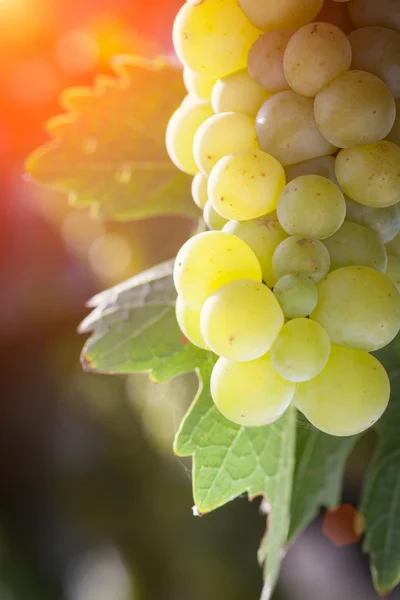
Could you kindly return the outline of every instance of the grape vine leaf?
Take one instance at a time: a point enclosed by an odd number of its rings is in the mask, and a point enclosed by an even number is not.
[[[295,408],[291,406],[275,424],[257,428],[247,428],[233,424],[221,415],[212,401],[209,384],[211,372],[215,358],[209,354],[208,360],[202,363],[198,371],[200,382],[199,392],[181,425],[175,440],[174,449],[179,456],[193,455],[193,490],[195,504],[199,513],[206,513],[219,507],[243,493],[248,493],[250,499],[260,495],[265,497],[270,508],[268,520],[268,531],[259,549],[259,561],[265,563],[265,598],[269,597],[275,586],[279,571],[281,555],[286,542],[289,525],[291,489],[293,476],[296,428]]]
[[[82,354],[82,365],[86,370],[107,373],[128,373],[151,370],[153,379],[160,381],[194,370],[207,359],[207,352],[196,347],[186,341],[177,324],[174,307],[176,298],[176,293],[172,279],[173,261],[169,261],[144,272],[118,285],[95,296],[88,304],[95,310],[80,324],[79,333],[93,333],[85,344]]]
[[[190,188],[191,178],[177,169],[170,160],[165,148],[165,132],[168,119],[179,104],[185,93],[180,69],[165,59],[159,58],[151,60],[133,56],[121,56],[115,58],[112,63],[116,77],[98,76],[93,87],[73,88],[65,91],[60,100],[67,113],[49,120],[46,128],[54,139],[33,152],[26,161],[26,170],[36,181],[68,191],[71,204],[79,206],[92,206],[94,212],[105,218],[120,220],[145,218],[163,214],[180,214],[195,218],[199,217],[199,211],[191,199]]]

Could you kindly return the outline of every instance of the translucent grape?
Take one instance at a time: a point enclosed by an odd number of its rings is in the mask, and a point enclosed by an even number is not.
[[[346,210],[346,203],[340,188],[328,179],[317,175],[304,175],[294,179],[286,185],[279,197],[278,201],[277,214],[279,221],[283,228],[288,234],[321,239],[331,236],[337,231],[344,221]]]
[[[181,297],[179,295],[176,302],[176,317],[180,328],[182,332],[190,342],[199,347],[204,349],[208,349],[200,328],[200,312],[194,310],[187,306]]]
[[[199,311],[207,298],[217,289],[226,283],[239,279],[249,279],[261,282],[261,268],[255,255],[245,242],[233,235],[225,232],[212,231],[198,234],[188,240],[179,251],[174,265],[174,280],[175,286],[185,303],[193,309]]]
[[[348,266],[331,272],[318,286],[319,297],[316,309],[311,314],[311,318],[319,322],[327,331],[333,343],[354,348],[358,348],[370,352],[386,346],[395,336],[398,332],[400,327],[400,295],[392,281],[387,277],[376,270],[362,266]]]
[[[321,134],[315,121],[313,107],[313,100],[299,95],[290,90],[277,93],[266,101],[259,110],[256,120],[256,131],[261,149],[275,157],[283,165],[288,165],[331,153],[336,149]]]
[[[169,121],[166,132],[166,146],[168,154],[175,165],[181,170],[187,173],[194,175],[198,170],[194,159],[192,147],[195,134],[200,125],[209,117],[214,113],[209,103],[186,103],[178,108],[172,116]]]
[[[328,155],[330,156],[323,156],[311,159],[287,166],[285,170],[287,182],[291,181],[297,177],[304,175],[318,175],[330,179],[333,183],[338,184],[335,173],[335,157]]]
[[[391,91],[395,99],[400,98],[400,79],[398,71],[400,62],[400,33],[393,30],[381,27],[365,27],[354,31],[350,33],[349,38],[352,49],[352,68],[369,72],[374,74],[384,81]]]
[[[193,199],[195,203],[199,208],[204,209],[208,199],[208,195],[207,188],[208,178],[200,172],[193,177],[191,189]]]
[[[354,0],[348,4],[350,16],[355,26],[359,28],[369,26],[380,26],[400,30],[400,4],[399,0]]]
[[[376,144],[363,146],[342,150],[336,158],[335,167],[335,173],[343,192],[355,201],[368,206],[384,207],[393,205],[400,201],[399,175],[400,171],[400,147],[388,141],[383,141]]]
[[[327,365],[318,376],[311,380],[297,385],[295,399],[296,405],[313,425],[327,434],[338,436],[348,436],[357,434],[367,429],[381,417],[387,406],[390,394],[390,384],[386,371],[376,358],[361,350],[341,347],[333,345]]]
[[[363,144],[370,144],[380,141],[388,135],[394,123],[396,112],[395,102],[389,88],[375,75],[362,71],[353,70],[343,73],[324,87],[317,95],[314,102],[314,114],[317,125],[324,137],[337,147],[348,148]]]
[[[292,273],[283,276],[278,280],[274,286],[273,292],[281,307],[286,318],[305,317],[309,315],[316,307],[318,299],[318,291],[315,283],[307,276],[296,273]]]
[[[397,257],[392,255],[388,255],[387,267],[386,271],[386,275],[395,285],[398,291],[400,292],[400,261]]]
[[[289,86],[286,80],[283,67],[283,56],[288,42],[295,30],[280,30],[263,34],[262,36],[257,39],[251,48],[248,57],[248,71],[252,79],[272,94],[273,93],[289,89]]]
[[[245,14],[252,23],[261,29],[267,31],[271,31],[288,28],[297,29],[314,19],[321,9],[323,5],[323,0],[303,0],[300,2],[297,0],[270,0],[267,2],[261,2],[258,0],[239,0],[239,3]]]
[[[400,144],[400,100],[396,100],[396,117],[393,125],[391,130],[386,138],[388,140],[398,145]]]
[[[397,234],[400,230],[400,204],[396,204],[392,206],[380,208],[366,206],[352,200],[346,196],[346,219],[367,227],[376,233],[383,244],[390,242]]]
[[[332,270],[348,266],[364,266],[373,268],[384,273],[387,265],[387,254],[384,246],[375,232],[357,223],[349,221],[345,221],[340,229],[333,236],[323,241],[329,252]]]
[[[307,24],[296,32],[289,41],[285,50],[283,63],[285,76],[291,88],[299,94],[309,97],[313,97],[328,83],[337,76],[351,67],[351,48],[349,40],[341,29],[328,23],[319,22]]]
[[[281,307],[270,289],[262,283],[250,280],[239,280],[230,282],[216,290],[212,295],[208,297],[203,306],[200,319],[202,333],[207,344],[212,351],[225,358],[236,361],[249,361],[260,357],[268,351],[275,340],[284,323],[284,317]]]
[[[215,210],[222,216],[227,219],[245,220],[259,217],[268,213],[276,208],[279,195],[285,184],[285,174],[283,168],[276,159],[260,150],[244,150],[221,159],[214,167],[209,177],[208,186],[208,194]]]
[[[396,257],[400,260],[400,233],[398,233],[387,245],[386,243],[386,248],[388,255],[392,255]]]
[[[275,250],[281,241],[287,238],[287,235],[280,225],[275,212],[273,212],[263,217],[240,222],[236,220],[231,220],[224,226],[223,231],[234,234],[248,244],[257,257],[261,267],[263,280],[269,287],[273,287],[277,279],[273,271],[272,264],[272,257]]]
[[[270,353],[271,361],[274,367],[281,376],[286,379],[293,382],[302,382],[310,380],[319,374],[326,365],[328,360],[331,349],[331,343],[328,335],[322,326],[318,323],[307,318],[295,318],[285,324],[272,346]]]
[[[198,129],[194,138],[193,145],[193,153],[197,166],[205,175],[209,175],[213,167],[221,158],[243,149],[259,149],[255,129],[254,120],[243,114],[229,112],[214,115],[206,120]]]
[[[179,59],[185,66],[198,73],[218,78],[235,71],[246,67],[248,53],[253,43],[260,35],[260,31],[248,21],[235,0],[203,0],[195,4],[188,2],[182,6],[176,17],[173,27],[173,39],[174,47]]]
[[[242,113],[254,118],[263,103],[271,94],[264,89],[254,80],[250,76],[246,70],[242,70],[231,74],[217,81],[213,88],[211,101],[213,109],[216,113],[227,112],[233,112]]]
[[[308,276],[315,282],[319,281],[329,272],[330,261],[329,252],[322,242],[318,240],[309,238],[302,238],[298,236],[291,236],[279,244],[273,255],[272,263],[275,274],[278,279],[288,274],[295,273],[299,273]]]
[[[269,424],[277,420],[285,411],[291,403],[295,390],[295,385],[281,377],[272,366],[270,358],[268,354],[258,359],[247,362],[235,362],[222,358],[217,361],[211,376],[211,394],[215,404],[221,413],[229,420],[239,425],[248,426],[261,426]]]
[[[193,96],[197,99],[201,101],[210,101],[213,87],[217,79],[206,75],[196,73],[187,67],[184,67],[183,72],[183,78],[185,86],[189,94]]]
[[[205,222],[209,229],[214,230],[221,230],[228,221],[225,219],[215,211],[210,200],[208,200],[205,205],[203,212],[203,217]]]

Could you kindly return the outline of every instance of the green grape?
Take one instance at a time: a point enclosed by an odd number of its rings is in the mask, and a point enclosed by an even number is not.
[[[348,266],[363,266],[372,268],[384,273],[387,265],[387,255],[386,250],[378,235],[373,231],[357,223],[345,220],[340,229],[333,235],[329,238],[323,241],[328,250],[330,255],[331,270],[333,270]]]
[[[400,4],[399,0],[353,0],[349,5],[349,13],[354,25],[358,28],[369,26],[377,26],[386,27],[393,29],[400,30]]]
[[[328,434],[338,436],[348,436],[357,434],[367,429],[377,421],[383,414],[388,404],[390,395],[390,383],[386,371],[378,360],[373,356],[361,350],[332,345],[330,356],[326,366],[318,376],[309,381],[296,385],[295,403],[310,422],[318,429]]]
[[[250,361],[258,358],[266,353],[274,342],[284,323],[284,317],[281,307],[270,289],[263,284],[252,280],[237,280],[229,283],[217,289],[205,302],[201,311],[200,323],[203,336],[210,349],[218,355],[233,361]]]
[[[247,18],[256,26],[265,31],[271,31],[283,29],[297,29],[314,19],[321,9],[323,5],[323,0],[292,0],[270,0],[267,2],[261,2],[258,0],[239,0],[239,4]]]
[[[201,101],[210,101],[213,87],[217,80],[215,77],[211,77],[207,75],[199,74],[184,66],[183,73],[183,78],[186,89],[191,96]]]
[[[227,219],[245,220],[259,217],[272,211],[276,208],[279,195],[285,184],[285,174],[283,168],[276,159],[260,150],[244,150],[221,159],[214,167],[209,177],[208,186],[208,194],[215,210],[222,216]]]
[[[299,29],[290,39],[285,50],[283,63],[286,79],[293,90],[302,96],[313,97],[328,83],[345,71],[350,68],[352,55],[349,40],[343,31],[337,27],[328,23],[322,22],[318,23],[310,23]]]
[[[303,175],[294,179],[286,185],[278,199],[277,214],[279,221],[283,228],[288,234],[321,239],[331,236],[337,231],[344,221],[346,210],[346,203],[340,188],[328,179],[317,175]]]
[[[268,354],[258,359],[247,362],[235,362],[222,358],[217,361],[211,376],[211,394],[217,408],[227,419],[239,425],[246,426],[261,426],[271,424],[281,416],[289,406],[293,398],[295,390],[295,384],[284,379],[278,374],[272,365]]]
[[[216,113],[229,112],[243,113],[250,117],[254,118],[264,101],[272,95],[261,87],[256,81],[251,78],[246,69],[233,73],[217,81],[213,88],[211,100],[212,107]]]
[[[303,97],[290,90],[277,93],[267,100],[260,109],[256,118],[256,131],[261,149],[275,157],[284,166],[332,153],[336,149],[323,136],[318,129],[314,116],[312,99]]]
[[[369,72],[374,74],[384,81],[391,91],[394,98],[400,98],[400,79],[398,75],[398,70],[400,62],[400,33],[383,27],[365,27],[354,31],[349,34],[349,40],[351,44],[352,52],[352,68]]]
[[[192,147],[195,134],[200,125],[209,117],[214,113],[209,103],[197,103],[187,102],[176,110],[169,121],[166,132],[166,147],[170,158],[175,165],[181,170],[189,174],[194,175],[198,170],[194,159]]]
[[[400,295],[392,281],[382,273],[368,267],[360,266],[348,266],[336,270],[330,273],[318,286],[318,302],[316,308],[311,314],[311,318],[319,322],[327,331],[333,343],[364,350],[370,352],[386,346],[395,336],[398,332],[400,327]]]
[[[396,117],[393,126],[386,139],[398,145],[400,145],[400,100],[396,100],[395,105],[396,103]]]
[[[255,41],[249,52],[247,65],[249,74],[251,78],[269,92],[274,93],[288,89],[290,89],[285,77],[283,66],[283,57],[288,41],[295,31],[291,29],[289,30],[282,30],[265,33]]]
[[[302,238],[298,236],[291,236],[280,243],[273,254],[272,263],[275,274],[278,279],[288,274],[297,273],[305,275],[311,278],[314,282],[318,282],[328,273],[330,264],[330,259],[328,251],[324,244],[318,240],[310,238]]]
[[[208,194],[207,189],[208,179],[205,175],[200,172],[198,172],[193,178],[191,187],[192,197],[195,203],[200,209],[204,209],[208,199]]]
[[[176,302],[176,317],[181,331],[190,342],[199,347],[204,349],[208,349],[207,345],[201,332],[200,325],[200,312],[191,309],[183,300],[179,295]]]
[[[214,230],[221,230],[228,221],[216,212],[213,207],[210,200],[208,200],[205,205],[203,212],[203,218],[205,222],[209,229]]]
[[[398,291],[400,292],[400,261],[398,257],[390,255],[388,255],[387,267],[386,271],[386,275],[395,285]]]
[[[215,164],[222,158],[240,150],[249,149],[259,149],[255,129],[254,120],[246,115],[238,113],[228,112],[226,113],[220,113],[208,118],[198,129],[194,137],[193,146],[193,153],[197,166],[205,175],[209,175]]]
[[[253,251],[257,257],[261,267],[263,280],[268,286],[272,288],[277,280],[272,267],[272,257],[275,250],[279,243],[288,237],[286,233],[280,225],[275,212],[272,212],[267,215],[256,219],[252,219],[244,221],[231,220],[224,226],[223,231],[233,234],[243,240]]]
[[[400,201],[399,171],[400,167],[400,147],[388,141],[382,141],[376,144],[360,146],[340,151],[336,158],[335,167],[335,173],[343,192],[355,201],[366,206],[385,207],[393,205]]]
[[[282,276],[274,286],[273,292],[281,307],[286,318],[305,317],[309,315],[316,307],[318,299],[318,292],[316,284],[307,276],[297,273],[293,273]]]
[[[318,323],[307,318],[296,318],[289,321],[284,325],[277,338],[273,344],[270,353],[271,361],[274,367],[283,378],[293,382],[302,382],[307,381],[317,376],[326,365],[331,349],[331,343],[328,335],[322,326]]]
[[[395,102],[389,88],[375,75],[362,71],[353,70],[345,72],[329,83],[317,94],[314,103],[314,115],[319,130],[328,141],[338,147],[345,148],[378,142],[387,136],[393,125],[396,114]]]
[[[217,289],[228,282],[240,279],[249,279],[261,282],[261,268],[253,251],[239,238],[226,232],[211,231],[198,234],[188,240],[179,251],[174,265],[174,281],[177,291],[182,297],[185,303],[194,310],[200,311],[206,299]]]
[[[352,221],[370,229],[376,233],[383,244],[390,242],[397,234],[400,230],[400,204],[396,204],[392,206],[380,208],[367,206],[358,203],[346,196],[346,220]]]
[[[392,255],[396,257],[400,260],[400,233],[399,233],[385,246],[387,251],[388,255]]]
[[[323,156],[296,163],[285,168],[287,183],[298,177],[304,175],[318,175],[329,179],[338,186],[338,183],[335,174],[335,157],[328,155],[330,156]]]
[[[246,67],[247,56],[252,44],[260,36],[260,31],[248,21],[235,0],[202,0],[201,2],[195,3],[186,2],[181,8],[176,17],[173,27],[173,39],[174,47],[179,59],[185,66],[198,73],[217,78]]]

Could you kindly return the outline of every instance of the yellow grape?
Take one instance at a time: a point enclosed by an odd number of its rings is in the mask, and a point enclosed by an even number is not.
[[[199,347],[204,349],[208,349],[200,328],[200,312],[191,309],[183,300],[179,295],[176,302],[176,316],[178,324],[182,332],[190,342]]]
[[[323,242],[329,251],[332,270],[347,266],[364,266],[372,268],[384,273],[387,265],[387,255],[386,250],[377,233],[359,224],[346,220],[337,232]]]
[[[400,326],[400,295],[392,281],[383,274],[374,269],[362,266],[347,266],[331,272],[318,286],[318,302],[316,308],[311,314],[311,318],[319,322],[327,331],[333,343],[354,348],[358,348],[370,352],[386,346],[398,333]]]
[[[284,316],[281,308],[272,291],[262,283],[251,280],[237,280],[229,283],[217,289],[205,302],[201,311],[200,323],[203,336],[210,349],[218,355],[233,361],[249,361],[261,357],[270,349],[284,323]]]
[[[192,197],[195,203],[200,209],[204,209],[208,199],[208,194],[207,189],[208,179],[205,175],[200,172],[198,172],[193,178],[191,187]]]
[[[387,267],[385,273],[388,278],[394,283],[398,291],[400,292],[400,261],[397,257],[392,255],[388,255]]]
[[[247,65],[249,74],[251,78],[269,92],[274,93],[285,90],[289,88],[284,72],[283,65],[283,57],[288,42],[295,30],[282,30],[265,33],[256,40],[249,52]]]
[[[193,153],[197,166],[204,174],[208,176],[214,166],[221,158],[243,149],[259,149],[253,118],[252,120],[248,115],[231,112],[215,114],[203,122],[197,131],[193,141]]]
[[[316,428],[328,434],[338,436],[348,436],[357,434],[367,429],[381,417],[387,406],[390,394],[390,383],[386,371],[376,358],[361,350],[332,345],[331,353],[326,366],[315,379],[296,385],[295,402],[299,409]]]
[[[273,344],[270,353],[271,361],[274,367],[283,378],[293,382],[302,382],[307,381],[317,376],[325,366],[328,360],[331,349],[331,345],[329,337],[325,330],[319,323],[307,318],[296,318],[289,321],[284,325],[277,338]]]
[[[272,95],[261,87],[256,81],[251,78],[246,69],[240,71],[233,73],[217,81],[214,86],[212,91],[211,102],[213,109],[216,113],[229,112],[243,113],[250,117],[254,118],[264,101]]]
[[[211,172],[208,183],[208,194],[215,210],[222,216],[227,219],[245,220],[259,217],[273,211],[276,207],[279,195],[285,184],[285,174],[283,168],[276,159],[260,150],[243,150],[223,158],[217,163]]]
[[[178,108],[172,116],[169,121],[166,132],[166,143],[167,151],[172,161],[180,170],[193,175],[198,171],[193,154],[193,142],[195,134],[201,124],[214,113],[209,103],[196,103],[188,102]]]
[[[206,101],[210,102],[212,90],[215,83],[217,79],[203,74],[199,74],[193,71],[187,67],[184,67],[183,72],[183,77],[184,83],[188,93],[198,100],[202,101]]]
[[[236,0],[202,0],[201,2],[193,3],[186,2],[181,8],[176,17],[173,27],[173,39],[174,47],[179,59],[184,65],[197,73],[218,78],[246,67],[247,56],[252,44],[260,36],[260,31],[247,20]]]
[[[277,247],[273,255],[272,261],[273,269],[278,280],[285,275],[293,273],[297,273],[305,275],[309,277],[315,282],[319,281],[329,272],[330,260],[328,250],[320,240],[309,238],[302,238],[298,236],[291,236],[280,243]]]
[[[203,218],[205,222],[209,229],[214,230],[221,230],[227,222],[227,219],[225,219],[215,211],[210,200],[208,200],[205,205],[203,211]]]
[[[276,371],[272,365],[268,354],[258,359],[247,362],[235,362],[222,358],[217,361],[211,376],[211,394],[216,406],[225,417],[236,424],[246,426],[261,426],[271,424],[281,416],[289,406],[293,398],[295,390],[295,385],[281,377]]]
[[[194,310],[200,311],[206,299],[217,289],[226,283],[239,279],[250,279],[261,282],[261,268],[255,255],[245,242],[233,235],[225,232],[215,231],[199,233],[188,240],[179,251],[174,265],[174,283],[179,295],[181,295],[184,302]]]
[[[261,29],[267,31],[271,31],[288,28],[293,29],[297,29],[314,19],[321,9],[323,5],[323,0],[292,0],[268,0],[268,2],[260,2],[260,0],[239,0],[239,3],[248,19],[255,25]]]
[[[353,0],[349,5],[349,13],[354,25],[358,28],[369,26],[379,26],[393,29],[400,30],[400,13],[398,0]]]
[[[316,285],[310,277],[297,273],[290,273],[280,278],[273,287],[273,292],[281,307],[286,318],[305,317],[309,315],[316,307],[318,299],[318,291]]]

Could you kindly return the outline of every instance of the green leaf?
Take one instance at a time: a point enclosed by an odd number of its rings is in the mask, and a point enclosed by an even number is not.
[[[183,456],[193,455],[193,478],[194,500],[199,513],[206,513],[219,507],[245,492],[252,498],[259,495],[266,499],[270,507],[270,515],[268,521],[268,533],[261,545],[259,552],[260,561],[266,561],[265,566],[266,585],[271,591],[274,587],[279,573],[281,552],[286,542],[289,524],[290,501],[294,463],[296,424],[295,408],[290,407],[282,418],[272,425],[258,428],[248,428],[235,425],[223,417],[216,408],[211,397],[209,385],[210,376],[214,363],[214,357],[209,355],[208,360],[200,366],[199,375],[201,383],[198,395],[180,427],[175,442],[175,450],[178,455]]]
[[[309,425],[300,416],[298,426],[296,442],[296,459],[291,506],[291,514],[289,534],[289,540],[293,541],[309,524],[317,515],[321,506],[332,508],[340,504],[343,473],[347,458],[359,437],[341,438],[328,435]]]
[[[101,216],[121,220],[138,219],[164,214],[180,214],[198,218],[199,212],[191,198],[190,188],[191,178],[177,169],[169,159],[165,147],[165,132],[168,119],[179,104],[185,93],[180,70],[164,59],[149,60],[132,56],[116,57],[113,62],[116,78],[100,76],[96,80],[93,88],[74,88],[66,91],[62,97],[62,105],[69,113],[49,120],[47,128],[54,139],[31,154],[26,163],[26,169],[36,181],[69,191],[71,203],[77,205],[92,205]]]
[[[207,359],[207,353],[187,342],[182,335],[176,320],[174,307],[176,298],[176,293],[172,279],[173,261],[169,261],[142,273],[94,297],[89,304],[95,309],[82,323],[79,329],[81,333],[92,332],[92,336],[85,345],[82,355],[82,364],[86,370],[108,373],[128,373],[151,370],[153,378],[159,381],[168,379],[180,374],[192,371]]]

